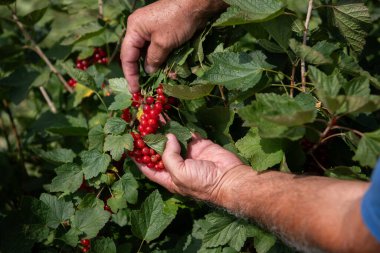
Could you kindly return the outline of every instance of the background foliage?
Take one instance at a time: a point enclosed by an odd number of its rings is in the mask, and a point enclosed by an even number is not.
[[[285,252],[293,252],[271,235],[250,222],[237,218],[199,202],[173,195],[144,178],[124,152],[134,149],[130,134],[131,126],[120,120],[121,110],[130,106],[131,101],[118,59],[120,42],[125,31],[126,18],[135,9],[145,5],[150,1],[116,0],[97,1],[93,0],[0,0],[0,89],[1,105],[0,170],[0,252],[80,252],[83,248],[79,239],[91,239],[91,252]],[[160,133],[174,132],[185,146],[191,131],[197,131],[240,156],[242,160],[258,171],[274,168],[287,172],[321,175],[346,179],[367,180],[380,153],[380,66],[380,4],[376,1],[354,1],[314,0],[305,40],[304,35],[309,1],[289,0],[226,0],[231,6],[190,41],[173,53],[162,70],[150,77],[141,71],[144,90],[149,91],[163,81],[166,94],[180,99],[180,105],[171,109],[171,122]],[[84,71],[73,67],[77,59],[92,61],[95,47],[106,51],[107,64],[93,64]],[[147,141],[158,151],[162,150],[165,139],[159,135]],[[79,81],[74,88],[65,83],[71,78]],[[305,74],[301,69],[305,62]]]

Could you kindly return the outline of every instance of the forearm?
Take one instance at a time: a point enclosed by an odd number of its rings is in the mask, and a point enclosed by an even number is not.
[[[361,221],[360,206],[361,199],[368,186],[367,183],[337,180],[323,177],[299,176],[277,172],[267,172],[259,174],[243,166],[231,172],[223,183],[224,187],[220,189],[216,203],[238,214],[252,219],[294,245],[304,249],[318,248],[330,252],[378,252],[379,246],[370,235]]]

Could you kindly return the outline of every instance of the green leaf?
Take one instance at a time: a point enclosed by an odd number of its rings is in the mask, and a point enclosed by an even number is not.
[[[318,51],[313,48],[296,41],[295,39],[291,39],[289,43],[289,45],[293,52],[299,57],[309,63],[317,65],[328,64],[332,63],[331,59],[326,57],[325,55]]]
[[[124,78],[112,78],[114,79],[109,79],[109,85],[113,93],[120,94],[125,94],[131,96],[131,95],[128,89],[128,83],[126,79]]]
[[[187,147],[187,141],[192,137],[191,133],[189,129],[183,126],[179,123],[175,121],[171,120],[164,126],[164,129],[165,133],[171,133],[175,135],[180,143],[185,147]]]
[[[96,206],[91,208],[85,208],[77,211],[72,218],[72,224],[71,222],[72,227],[84,233],[86,238],[91,238],[95,237],[108,221],[110,217],[110,214],[107,210],[106,212],[100,204]]]
[[[129,134],[126,134],[122,135],[116,135],[118,136],[109,135],[105,138],[104,149],[104,151],[110,151],[111,156],[114,160],[118,161],[121,159],[123,152],[124,154],[125,149],[129,150],[133,150],[133,139],[131,135]]]
[[[72,163],[74,158],[76,157],[76,154],[70,149],[61,148],[57,148],[57,149],[46,151],[41,150],[41,151],[37,153],[41,156],[40,157],[49,162],[54,163],[60,164],[63,163]]]
[[[88,134],[89,144],[89,150],[96,149],[99,151],[103,151],[103,147],[104,141],[105,136],[104,131],[101,125],[97,125],[91,129],[90,130]]]
[[[229,132],[230,127],[233,123],[234,115],[233,111],[228,108],[220,106],[214,106],[214,107],[201,110],[198,115],[198,119],[202,126],[207,132],[208,137],[212,139],[217,141],[218,143],[223,145],[232,142],[232,138]],[[212,117],[209,116],[212,115]]]
[[[132,173],[130,171],[126,171],[126,172],[117,182],[116,181],[112,187],[112,196],[111,198],[107,200],[107,204],[111,207],[112,211],[116,213],[119,209],[127,207],[126,202],[133,204],[137,203],[138,195],[138,184]]]
[[[50,186],[50,192],[57,192],[72,193],[76,191],[80,186],[82,184],[83,176],[83,172],[79,166],[75,164],[69,163],[70,164],[65,164],[55,169],[57,176],[53,178],[52,182]]]
[[[353,160],[357,161],[363,166],[369,166],[373,168],[375,167],[377,159],[379,158],[380,154],[380,130],[378,130],[373,132],[365,133],[359,142],[358,147],[353,158]]]
[[[336,72],[328,76],[324,73],[313,66],[309,67],[310,78],[315,86],[318,97],[322,102],[330,111],[335,112],[342,104],[334,98],[339,94],[341,87],[340,81]]]
[[[148,134],[150,135],[143,136],[143,139],[146,144],[147,145],[151,148],[155,150],[158,154],[162,155],[164,151],[167,140],[166,136],[159,134]]]
[[[262,139],[259,135],[257,128],[251,128],[249,132],[241,139],[237,141],[235,145],[244,158],[248,159],[254,169],[258,171],[262,171],[272,167],[273,166],[280,163],[282,160],[284,155],[282,141],[281,139]]]
[[[98,34],[104,29],[97,21],[95,21],[86,24],[78,28],[64,39],[61,44],[64,45],[69,45],[73,44],[78,41],[85,39]]]
[[[337,111],[337,113],[342,114],[353,113],[368,112],[372,112],[377,110],[380,109],[380,96],[373,95],[370,95],[366,96],[338,96],[335,98],[338,103],[342,105],[340,107]]]
[[[371,22],[371,20],[368,8],[362,3],[347,3],[349,4],[344,4],[332,6],[334,15],[334,20],[336,25],[340,31],[354,51],[360,53],[363,48],[365,44],[365,40],[367,33],[366,31],[368,26]]]
[[[202,79],[207,81],[212,84],[225,86],[228,90],[239,90],[244,91],[255,86],[260,80],[263,72],[267,69],[274,67],[266,62],[266,57],[261,51],[256,51],[252,54],[228,52],[215,53],[210,56],[212,60],[213,64],[210,69],[206,71]]]
[[[224,1],[231,5],[226,12],[221,15],[219,19],[215,22],[214,26],[226,26],[242,24],[250,23],[255,22],[262,22],[268,20],[277,16],[281,14],[283,10],[284,4],[279,0],[264,0],[260,1],[254,0],[226,0]]]
[[[203,239],[203,246],[208,248],[221,246],[228,245],[235,249],[236,251],[240,251],[241,247],[243,246],[247,236],[246,224],[241,221],[230,215],[215,213],[210,214],[206,215],[206,220],[210,225],[207,229]]]
[[[185,99],[190,100],[195,99],[209,95],[212,90],[214,87],[214,85],[206,84],[201,84],[192,86],[184,85],[178,84],[180,85],[165,84],[163,85],[165,93],[165,94],[181,99]]]
[[[116,253],[116,246],[114,242],[111,238],[107,238],[102,237],[98,238],[91,244],[91,252],[98,253]]]
[[[61,65],[67,72],[69,76],[77,81],[77,82],[82,84],[93,90],[97,89],[96,88],[96,82],[94,78],[88,73],[86,72],[73,67],[72,64],[67,62],[68,63],[62,63]]]
[[[127,125],[127,123],[122,119],[118,117],[114,117],[108,119],[104,127],[104,132],[107,134],[115,134],[115,135],[123,133]]]
[[[115,101],[110,105],[108,109],[111,110],[122,110],[131,106],[132,103],[131,96],[125,93],[120,93],[115,96]]]
[[[288,126],[298,126],[307,123],[313,122],[316,116],[316,111],[315,106],[316,100],[309,94],[303,93],[294,98],[284,95],[279,95],[272,93],[260,93],[256,95],[256,101],[253,102],[251,106],[246,107],[239,110],[239,113],[246,122],[247,125],[256,125],[255,121],[259,122],[259,119],[267,120],[279,125]]]
[[[82,168],[86,179],[89,179],[95,177],[101,173],[107,172],[106,171],[111,161],[111,157],[107,154],[102,153],[99,151],[95,149],[96,150],[85,151],[81,152],[80,155],[82,162]]]
[[[277,43],[281,48],[285,50],[288,48],[289,40],[291,38],[292,32],[292,26],[293,20],[290,16],[286,15],[282,15],[270,21],[269,21],[262,24],[264,28],[269,34]]]
[[[342,86],[344,90],[347,95],[356,96],[369,96],[370,94],[369,80],[368,78],[363,76],[358,76],[360,77],[357,77],[348,82],[344,82],[343,81]]]
[[[67,220],[73,215],[75,210],[74,211],[73,203],[71,202],[67,202],[63,199],[59,199],[55,196],[44,193],[40,195],[40,200],[46,204],[49,208],[49,213],[47,219],[47,226],[51,227],[51,228],[55,229],[63,222]]]
[[[276,237],[273,235],[264,231],[260,230],[258,233],[256,232],[254,240],[254,246],[257,253],[266,253],[275,245],[276,241]]]
[[[61,237],[59,239],[66,243],[67,244],[73,247],[76,247],[78,244],[79,238],[79,234],[80,236],[81,232],[74,228],[71,228],[70,230]]]
[[[168,210],[164,208],[164,203],[158,191],[157,190],[148,196],[141,206],[141,210],[133,210],[131,214],[131,219],[132,231],[134,235],[143,240],[149,242],[157,238],[172,221],[176,215],[171,209]]]

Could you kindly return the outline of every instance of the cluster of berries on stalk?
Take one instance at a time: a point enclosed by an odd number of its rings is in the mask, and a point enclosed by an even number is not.
[[[160,120],[160,115],[167,110],[169,110],[177,101],[172,97],[166,97],[164,93],[161,83],[156,90],[154,95],[145,97],[139,92],[132,94],[132,107],[139,109],[140,108],[142,109],[142,113],[138,119],[137,131],[131,133],[134,140],[134,150],[127,153],[130,157],[134,158],[136,162],[144,164],[148,167],[157,171],[160,171],[165,169],[161,156],[154,150],[148,147],[142,138],[147,135],[156,133],[161,123]],[[121,117],[123,119],[127,122],[130,122],[132,118],[131,113],[129,108],[123,110]]]
[[[82,245],[81,251],[84,253],[88,252],[90,249],[91,248],[90,241],[89,239],[81,239],[80,241],[81,247]]]
[[[99,48],[95,48],[92,56],[86,59],[78,59],[77,58],[75,67],[78,69],[85,71],[90,65],[95,64],[104,64],[104,65],[108,63],[108,59],[107,54],[103,49]],[[77,82],[75,79],[72,78],[68,80],[68,84],[69,86],[74,88],[76,86]]]

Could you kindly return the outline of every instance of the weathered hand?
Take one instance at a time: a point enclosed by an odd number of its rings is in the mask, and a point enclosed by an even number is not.
[[[188,146],[188,150],[187,159],[183,159],[180,154],[181,150],[179,143],[174,135],[168,134],[168,141],[162,158],[166,168],[166,171],[155,171],[141,164],[138,165],[142,172],[151,180],[163,186],[172,192],[178,193],[182,195],[189,196],[199,199],[215,203],[220,189],[234,171],[239,169],[243,163],[232,153],[224,149],[220,146],[208,140],[198,137],[194,137],[192,141]]]
[[[174,48],[178,47],[192,37],[196,30],[205,25],[209,16],[217,12],[226,7],[222,0],[160,0],[137,10],[129,16],[128,20],[126,33],[121,50],[121,60],[124,74],[129,84],[129,88],[131,92],[137,92],[139,89],[139,72],[138,61],[146,48],[145,69],[148,73],[155,72],[166,59],[168,55]]]

